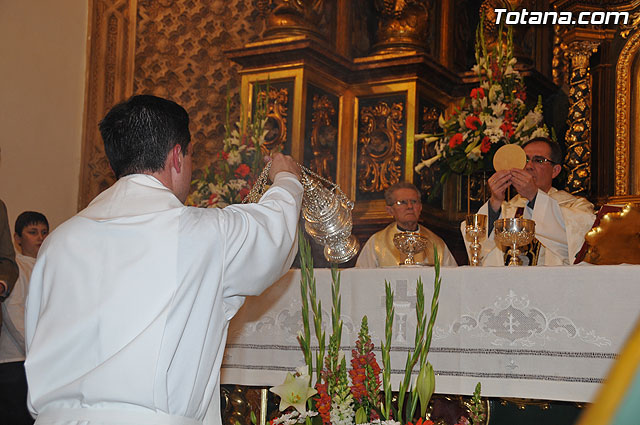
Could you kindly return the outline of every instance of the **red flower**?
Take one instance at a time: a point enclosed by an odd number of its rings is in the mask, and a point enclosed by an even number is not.
[[[434,425],[434,422],[430,420],[423,420],[422,418],[418,418],[420,419],[416,422],[416,425]],[[410,422],[408,422],[407,425],[414,425]]]
[[[501,71],[499,67],[497,62],[494,60],[492,60],[490,66],[491,71],[492,73],[492,77],[494,80],[502,78],[501,77]]]
[[[483,154],[489,152],[489,151],[491,148],[491,142],[488,136],[485,136],[482,140],[481,144],[480,149]]]
[[[315,406],[322,420],[323,424],[327,425],[331,424],[330,414],[331,406],[331,399],[327,393],[328,387],[328,383],[322,383],[318,382],[316,385],[316,389],[319,397],[316,401],[316,405]]]
[[[470,129],[473,130],[477,130],[482,124],[482,123],[478,117],[474,115],[470,115],[466,117],[465,122],[465,126]]]
[[[208,207],[209,206],[213,204],[215,200],[218,196],[217,194],[213,193],[209,198],[207,202]]]
[[[218,153],[222,156],[221,157],[226,161],[227,160],[229,156],[228,152],[224,151],[222,151]]]
[[[247,176],[250,172],[251,171],[248,165],[244,164],[240,164],[235,171],[235,175],[240,178],[243,178]]]
[[[515,93],[516,98],[517,98],[523,101],[524,103],[526,100],[526,93],[523,89],[516,91],[516,95]]]
[[[479,98],[481,99],[485,97],[484,89],[481,87],[477,88],[475,88],[471,90],[470,97],[474,99],[478,99]]]
[[[500,127],[500,128],[503,132],[507,138],[511,138],[514,134],[515,130],[512,124],[510,123],[505,121]]]
[[[453,135],[449,141],[449,147],[452,149],[462,144],[463,140],[463,135],[460,133],[455,133],[457,134]]]
[[[513,110],[507,109],[504,114],[505,118],[505,121],[512,122],[513,122],[515,118],[515,114]]]

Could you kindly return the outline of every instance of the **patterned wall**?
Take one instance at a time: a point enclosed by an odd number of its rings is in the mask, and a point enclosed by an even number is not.
[[[149,93],[170,98],[186,108],[191,118],[191,129],[195,152],[195,169],[205,168],[221,142],[224,132],[227,92],[232,96],[231,123],[236,122],[239,116],[239,99],[240,79],[237,65],[225,58],[224,50],[242,47],[246,43],[260,39],[264,28],[264,18],[259,15],[253,1],[237,0],[142,0],[138,1],[135,58],[134,93]]]

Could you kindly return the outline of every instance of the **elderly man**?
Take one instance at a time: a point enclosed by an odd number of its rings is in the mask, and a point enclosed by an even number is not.
[[[118,182],[95,198],[88,207],[57,228],[43,243],[32,274],[25,318],[27,354],[25,365],[29,387],[29,406],[38,423],[119,425],[124,424],[200,424],[211,407],[210,423],[221,423],[219,412],[219,377],[229,322],[249,295],[258,295],[288,270],[296,252],[296,231],[303,190],[299,181],[300,167],[289,157],[274,155],[269,177],[274,183],[257,204],[233,205],[223,209],[202,209],[183,206],[191,183],[192,153],[187,112],[176,103],[153,96],[135,96],[111,109],[99,125],[106,152]]]
[[[356,267],[370,268],[396,266],[404,262],[406,255],[397,249],[393,242],[393,238],[396,233],[405,231],[418,232],[429,240],[425,249],[415,255],[416,262],[425,265],[434,265],[434,243],[437,248],[441,266],[457,266],[455,259],[442,239],[434,233],[418,223],[419,218],[422,210],[421,195],[416,186],[407,182],[399,182],[389,187],[385,192],[386,211],[394,217],[394,221],[384,229],[371,236],[363,248],[356,263]]]
[[[523,262],[530,265],[563,265],[572,264],[584,241],[584,237],[591,227],[595,218],[592,204],[584,198],[578,197],[552,187],[552,181],[561,172],[562,153],[558,144],[546,138],[534,138],[522,146],[528,159],[524,170],[514,169],[498,171],[488,179],[491,195],[489,201],[482,206],[477,213],[488,215],[488,239],[482,243],[483,266],[496,266],[505,265],[508,259],[505,253],[494,242],[493,226],[496,219],[522,216],[535,221],[536,238],[523,255]],[[508,201],[504,200],[508,186],[513,186],[518,194]]]

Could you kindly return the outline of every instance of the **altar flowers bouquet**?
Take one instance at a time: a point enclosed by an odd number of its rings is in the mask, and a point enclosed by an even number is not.
[[[503,47],[502,26],[499,31],[498,43],[488,52],[484,39],[481,21],[476,32],[476,64],[472,69],[478,75],[479,85],[471,90],[468,98],[463,98],[448,118],[440,116],[438,124],[442,131],[432,134],[416,134],[414,140],[423,140],[427,144],[434,144],[434,155],[416,164],[415,171],[419,173],[425,167],[430,167],[434,164],[439,164],[441,173],[440,184],[444,183],[452,173],[463,175],[469,175],[481,170],[491,170],[493,157],[498,148],[505,144],[516,144],[521,145],[533,138],[541,136],[548,137],[548,130],[543,124],[542,104],[540,97],[533,110],[526,107],[526,92],[522,76],[516,69],[517,60],[513,55],[513,42],[511,28],[508,29],[507,44]]]
[[[246,197],[264,166],[264,153],[262,149],[267,131],[264,127],[266,122],[266,100],[258,98],[258,106],[252,119],[248,119],[246,123],[238,122],[234,125],[230,125],[230,98],[227,98],[225,136],[223,142],[222,150],[217,153],[211,165],[204,170],[202,176],[192,181],[193,192],[187,197],[186,205],[209,208],[222,208],[231,204],[241,203]]]
[[[385,281],[386,303],[385,339],[381,341],[382,367],[375,356],[373,343],[369,334],[367,318],[363,316],[358,339],[352,352],[349,371],[344,353],[340,349],[342,331],[340,285],[340,275],[337,269],[332,269],[332,300],[331,321],[332,331],[327,349],[322,318],[322,303],[317,297],[310,246],[300,233],[302,317],[303,329],[298,336],[306,364],[294,374],[288,373],[284,383],[270,390],[280,396],[280,410],[286,413],[270,421],[271,425],[287,425],[299,423],[330,425],[375,424],[384,425],[412,425],[419,404],[419,418],[415,425],[434,425],[431,420],[426,419],[427,407],[435,388],[435,376],[433,368],[427,360],[434,325],[438,310],[438,300],[441,282],[438,256],[435,252],[435,269],[434,290],[430,311],[426,311],[422,280],[418,280],[416,289],[417,297],[416,307],[417,325],[413,351],[409,350],[406,360],[404,378],[399,385],[396,399],[392,404],[391,371],[390,353],[394,315],[393,299],[394,294],[389,283]],[[311,349],[311,325],[314,329],[317,345],[316,351]],[[411,383],[412,372],[417,365],[419,370],[417,378]],[[470,423],[464,416],[459,423]],[[480,410],[478,420],[484,420]]]

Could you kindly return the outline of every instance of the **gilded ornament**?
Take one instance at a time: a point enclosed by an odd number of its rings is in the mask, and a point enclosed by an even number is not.
[[[590,40],[571,42],[567,48],[567,55],[571,60],[571,75],[569,81],[570,86],[569,95],[569,100],[568,129],[565,138],[567,145],[567,150],[564,167],[568,174],[566,186],[569,192],[575,195],[586,195],[590,186],[591,175],[590,171],[591,161],[591,94],[590,75],[588,67],[590,55],[597,50],[599,43]]]
[[[330,2],[323,0],[259,0],[256,5],[261,13],[266,16],[266,24],[267,28],[265,32],[265,37],[283,37],[302,34],[315,36],[323,39],[327,39],[329,35],[329,21],[327,16],[330,8]]]
[[[360,115],[361,134],[359,138],[359,159],[358,188],[363,192],[381,192],[393,184],[399,181],[401,176],[402,145],[404,105],[400,103],[393,103],[390,107],[386,102],[382,101],[375,106],[362,108]]]
[[[619,264],[623,263],[640,264],[640,204],[628,204],[619,212],[606,213],[598,226],[587,233],[585,239],[589,247],[584,261],[595,264]]]
[[[629,120],[631,104],[631,70],[640,46],[640,32],[635,31],[631,36],[622,49],[616,67],[616,106],[615,127],[616,131],[615,148],[615,181],[614,192],[616,196],[620,196],[629,195],[629,181],[630,141],[631,137]]]
[[[332,119],[335,115],[336,111],[334,106],[326,95],[320,96],[314,94],[313,102],[311,142],[311,146],[313,153],[313,157],[310,168],[319,175],[327,179],[331,179],[331,164],[335,159],[334,151],[337,145],[337,130],[332,123]]]
[[[284,150],[287,139],[288,98],[289,94],[288,89],[282,88],[269,87],[268,94],[265,90],[261,90],[258,94],[259,98],[267,97],[267,112],[266,116],[267,120],[264,126],[266,133],[265,138],[265,142],[262,147],[265,153]]]
[[[379,15],[376,37],[377,42],[374,46],[374,50],[379,53],[386,53],[396,51],[425,51],[429,30],[428,26],[430,10],[432,6],[432,0],[374,0],[374,4]]]

